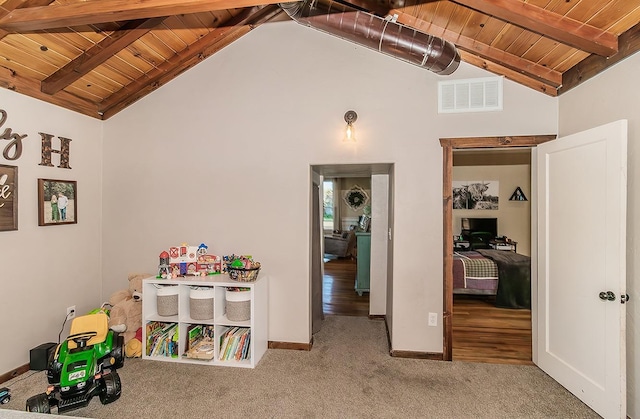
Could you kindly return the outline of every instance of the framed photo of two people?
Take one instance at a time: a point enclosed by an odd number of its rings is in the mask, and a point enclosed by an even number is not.
[[[39,226],[57,225],[64,224],[73,224],[77,223],[77,181],[72,181],[45,179],[38,179],[38,204]]]

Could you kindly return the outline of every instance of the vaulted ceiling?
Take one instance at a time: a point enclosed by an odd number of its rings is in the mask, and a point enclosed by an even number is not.
[[[287,16],[279,5],[260,0],[0,0],[0,86],[100,119],[108,118],[262,24]],[[455,44],[462,60],[546,94],[556,97],[640,49],[640,0],[356,0],[344,1],[318,0],[386,19]]]

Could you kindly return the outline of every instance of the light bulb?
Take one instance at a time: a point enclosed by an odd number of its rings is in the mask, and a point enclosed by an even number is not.
[[[347,124],[345,132],[344,141],[347,142],[354,142],[356,141],[355,134],[355,129],[352,124]]]

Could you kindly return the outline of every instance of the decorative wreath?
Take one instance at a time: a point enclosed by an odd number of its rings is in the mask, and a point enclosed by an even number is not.
[[[351,209],[356,210],[360,209],[368,203],[369,197],[365,190],[358,185],[354,185],[352,188],[345,192],[344,199],[346,203]]]

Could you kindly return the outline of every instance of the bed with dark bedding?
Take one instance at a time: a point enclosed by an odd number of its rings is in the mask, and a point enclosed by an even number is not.
[[[531,309],[531,282],[530,278],[531,266],[530,257],[508,251],[489,249],[478,249],[474,251],[454,252],[453,259],[453,294],[496,295],[496,307],[509,308],[522,308]]]

